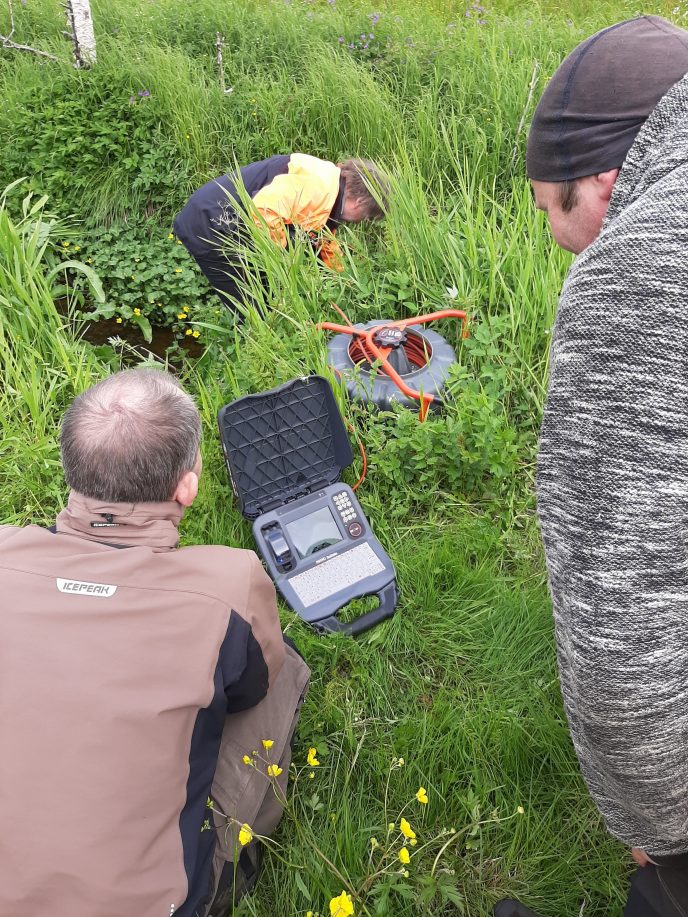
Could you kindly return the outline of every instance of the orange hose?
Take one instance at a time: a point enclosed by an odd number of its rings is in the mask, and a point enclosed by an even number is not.
[[[353,324],[347,316],[343,311],[334,301],[331,305],[339,314],[342,317],[349,327],[353,327]]]
[[[468,329],[468,317],[466,312],[462,310],[446,309],[418,317],[405,319],[385,324],[403,328],[409,325],[424,324],[445,318],[461,318],[463,327],[462,332],[462,337],[466,338],[469,336]]]
[[[316,330],[330,330],[338,333],[342,333],[357,336],[364,336],[365,332],[352,326],[344,326],[330,322],[320,322],[315,325]]]
[[[349,429],[355,436],[357,440],[361,454],[362,460],[362,470],[360,476],[355,485],[353,485],[352,490],[356,491],[366,478],[367,468],[367,455],[361,439],[356,432],[352,424],[347,422],[347,425]]]
[[[403,346],[403,350],[412,366],[418,369],[425,367],[428,363],[428,345],[423,337],[412,332]],[[366,352],[365,345],[365,341],[357,337],[349,346],[349,356],[356,365],[373,362],[372,355]]]
[[[379,329],[375,327],[370,329],[365,336],[365,344],[375,358],[381,362],[381,368],[405,395],[421,402],[419,413],[420,423],[425,420],[429,406],[434,400],[434,395],[418,392],[410,387],[406,383],[396,370],[390,365],[387,358],[392,348],[379,348],[372,338]]]

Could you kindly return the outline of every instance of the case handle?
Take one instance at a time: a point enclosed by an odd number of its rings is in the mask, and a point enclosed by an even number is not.
[[[398,596],[395,579],[389,584],[382,589],[377,595],[380,603],[378,607],[362,615],[353,621],[346,623],[340,622],[335,615],[331,615],[312,624],[317,633],[341,633],[355,637],[365,632],[393,615],[397,604]]]

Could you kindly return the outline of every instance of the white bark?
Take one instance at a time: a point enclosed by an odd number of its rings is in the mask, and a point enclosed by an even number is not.
[[[216,59],[218,70],[218,76],[222,93],[226,92],[225,83],[223,57],[222,52],[225,40],[223,36],[217,31],[215,44],[216,52]]]
[[[96,42],[89,0],[66,0],[65,6],[70,30],[74,46],[75,64],[76,68],[92,66],[96,61]]]

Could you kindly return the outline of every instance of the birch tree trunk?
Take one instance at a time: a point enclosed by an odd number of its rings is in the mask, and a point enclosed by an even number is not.
[[[74,46],[75,64],[77,68],[92,66],[96,61],[96,42],[89,0],[66,0],[65,6],[69,28]]]

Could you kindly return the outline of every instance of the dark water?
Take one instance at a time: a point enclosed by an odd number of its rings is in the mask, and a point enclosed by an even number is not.
[[[140,330],[135,326],[119,324],[113,319],[102,319],[97,322],[87,324],[82,336],[90,343],[97,346],[108,344],[110,338],[117,337],[125,341],[131,346],[143,352],[150,352],[164,359],[168,348],[172,346],[176,341],[190,358],[199,358],[203,352],[204,346],[198,340],[184,336],[180,338],[176,337],[170,328],[153,327],[151,343],[146,342]]]
[[[177,337],[170,328],[152,327],[152,341],[148,344],[137,326],[117,323],[114,319],[101,319],[96,322],[87,323],[82,326],[82,337],[95,346],[109,345],[109,338],[118,338],[124,341],[143,356],[151,353],[163,359],[168,358],[167,350],[176,342],[189,358],[196,359],[202,355],[205,346],[197,340],[187,336]],[[67,299],[57,299],[56,307],[60,314],[67,316]],[[174,351],[169,355],[170,363],[179,362],[178,355]]]

